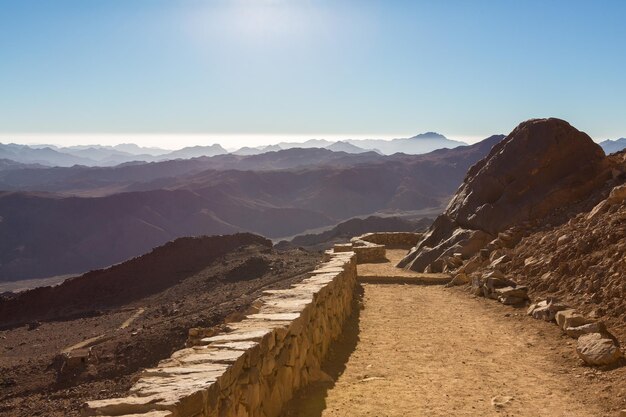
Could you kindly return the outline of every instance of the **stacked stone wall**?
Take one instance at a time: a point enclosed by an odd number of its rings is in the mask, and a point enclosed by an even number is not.
[[[422,237],[422,233],[410,232],[375,232],[373,233],[368,233],[353,239],[366,241],[371,243],[388,246],[389,248],[394,247],[412,247],[416,245]]]
[[[255,303],[255,311],[240,322],[228,324],[230,330],[201,340],[199,345],[180,350],[154,368],[146,370],[131,389],[128,397],[93,401],[84,406],[83,415],[163,417],[276,417],[297,390],[316,380],[325,376],[320,367],[332,343],[340,334],[344,324],[351,312],[356,282],[356,256],[354,252],[327,253],[328,260],[313,271],[310,277],[288,289],[267,291]]]

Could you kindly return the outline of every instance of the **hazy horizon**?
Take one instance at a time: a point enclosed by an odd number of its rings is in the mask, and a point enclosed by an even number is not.
[[[151,132],[180,135],[202,132],[212,137],[230,135],[234,147],[259,144],[258,140],[236,141],[236,136],[377,137],[406,137],[425,130],[439,131],[454,139],[482,138],[498,132],[507,133],[523,120],[540,117],[560,117],[598,140],[625,136],[626,55],[622,53],[626,32],[622,21],[626,5],[618,1],[603,2],[561,1],[492,2],[487,0],[438,2],[426,1],[369,2],[316,0],[146,1],[98,1],[60,0],[53,2],[23,0],[0,2],[0,92],[0,132],[2,136],[37,132],[48,135],[81,133],[116,134]]]
[[[420,134],[376,136],[377,135],[330,135],[326,134],[310,135],[283,135],[260,134],[256,135],[218,134],[151,134],[147,133],[141,134],[134,133],[128,134],[105,134],[91,133],[79,134],[75,133],[69,134],[32,134],[24,133],[12,134],[0,133],[0,143],[12,143],[28,145],[52,145],[62,147],[89,145],[113,146],[130,143],[145,147],[155,147],[174,150],[192,146],[207,146],[215,144],[219,144],[228,150],[235,150],[245,147],[254,147],[277,144],[281,142],[303,142],[313,139],[323,139],[331,141],[373,139],[391,140],[401,138],[407,138]],[[484,139],[490,135],[484,137],[450,136],[437,131],[449,139],[460,141],[470,144]]]

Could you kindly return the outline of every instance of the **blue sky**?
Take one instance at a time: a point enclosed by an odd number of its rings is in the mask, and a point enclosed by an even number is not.
[[[0,133],[3,137],[37,133],[80,142],[81,134],[202,134],[245,142],[249,137],[395,137],[433,130],[455,138],[473,140],[494,133],[509,133],[518,122],[532,117],[561,116],[596,139],[626,137],[626,1],[484,1],[200,0],[0,0]]]

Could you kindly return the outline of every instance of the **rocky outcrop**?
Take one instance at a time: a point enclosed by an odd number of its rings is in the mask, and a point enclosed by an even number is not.
[[[449,204],[445,212],[437,218],[429,230],[398,266],[421,272],[427,269],[437,273],[452,255],[459,254],[466,260],[477,253],[492,240],[499,238],[504,241],[513,240],[514,236],[502,236],[498,234],[516,225],[542,218],[558,208],[587,197],[594,188],[602,184],[610,175],[603,151],[590,137],[562,120],[552,118],[530,120],[520,124],[503,140],[494,146],[488,156],[469,169],[463,183]]]

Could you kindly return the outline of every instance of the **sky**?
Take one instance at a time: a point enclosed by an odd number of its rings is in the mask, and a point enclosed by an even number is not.
[[[472,142],[496,133],[508,133],[521,121],[535,117],[561,117],[598,140],[626,137],[626,1],[527,0],[413,1],[389,0],[0,0],[0,142],[73,144],[134,142],[171,148],[217,142],[229,147],[311,138],[405,138],[424,131],[438,131],[452,138]]]

